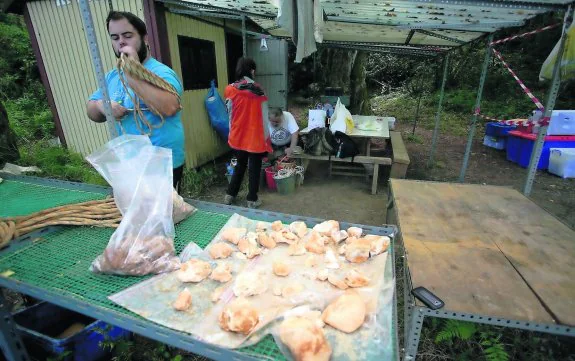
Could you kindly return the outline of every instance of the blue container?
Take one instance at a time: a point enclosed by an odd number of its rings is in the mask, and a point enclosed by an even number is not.
[[[496,149],[501,150],[505,149],[506,145],[506,141],[507,137],[497,137],[493,136],[485,135],[483,144],[486,146]]]
[[[518,131],[511,131],[507,139],[507,159],[525,168],[529,166],[531,155],[536,138],[536,134],[522,133]],[[547,169],[549,164],[550,148],[575,148],[575,136],[546,136],[542,152],[537,169]]]
[[[89,361],[108,360],[112,357],[110,352],[101,348],[99,343],[106,339],[111,341],[129,337],[131,333],[121,328],[106,324],[70,310],[65,309],[46,302],[42,302],[14,314],[13,317],[28,352],[32,358],[43,360],[49,357],[57,357],[63,361]],[[69,330],[72,325],[76,331],[63,335],[64,330]]]
[[[506,125],[495,122],[491,122],[486,124],[485,135],[493,136],[494,137],[503,137],[507,136],[508,132],[513,130],[517,128],[517,126],[513,125]]]

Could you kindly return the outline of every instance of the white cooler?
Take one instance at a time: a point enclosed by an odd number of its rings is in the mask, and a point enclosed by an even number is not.
[[[575,148],[550,148],[550,154],[548,170],[551,173],[559,176],[563,178],[575,178]]]
[[[547,131],[547,135],[575,135],[575,110],[553,110],[549,125]]]

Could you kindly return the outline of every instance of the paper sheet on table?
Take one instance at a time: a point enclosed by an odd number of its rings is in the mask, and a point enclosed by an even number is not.
[[[218,303],[212,303],[210,295],[221,283],[208,279],[198,284],[182,284],[176,277],[174,273],[157,276],[109,297],[112,301],[152,321],[177,330],[191,333],[201,340],[227,348],[234,348],[246,346],[256,343],[269,333],[286,312],[297,306],[306,306],[312,309],[321,310],[335,298],[344,292],[334,287],[326,281],[322,282],[315,279],[317,272],[325,267],[324,255],[306,254],[302,256],[288,256],[288,246],[283,243],[259,256],[251,260],[236,259],[233,255],[225,260],[211,260],[206,250],[214,244],[220,242],[220,235],[224,229],[231,227],[244,227],[253,232],[259,222],[234,214],[203,252],[192,242],[181,254],[182,262],[194,257],[210,262],[214,268],[218,262],[226,262],[232,267],[234,279],[225,285],[226,289]],[[384,271],[388,255],[386,251],[362,264],[354,265],[338,260],[341,265],[340,270],[329,270],[344,275],[347,269],[356,268],[371,279],[370,286],[356,289],[367,303],[368,316],[363,326],[353,334],[348,335],[326,327],[326,333],[330,339],[336,356],[338,352],[349,355],[349,359],[360,359],[370,351],[365,349],[382,335],[380,315],[381,310],[392,306],[394,279],[384,280]],[[224,331],[219,327],[218,316],[225,305],[235,297],[232,290],[237,276],[243,272],[258,272],[260,281],[268,287],[264,293],[247,298],[251,303],[257,306],[260,316],[258,326],[248,337]],[[193,299],[192,307],[186,312],[173,311],[171,304],[177,297],[178,293],[186,287],[191,291]],[[304,290],[288,298],[273,295],[274,288],[300,284]],[[277,259],[289,265],[292,271],[288,277],[278,277],[273,274],[272,265]],[[313,259],[318,263],[313,267],[307,266]],[[383,330],[383,335],[390,335],[392,330]],[[392,338],[383,336],[386,341]]]

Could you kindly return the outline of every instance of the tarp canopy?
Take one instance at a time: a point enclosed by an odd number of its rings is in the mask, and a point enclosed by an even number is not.
[[[462,45],[503,28],[521,26],[529,19],[539,14],[553,10],[566,8],[573,0],[437,0],[382,1],[378,0],[320,0],[325,20],[323,35],[325,45],[349,47],[371,50],[388,50],[392,52],[420,54],[424,55],[443,52],[449,48]],[[181,0],[159,0],[173,5],[196,9],[206,15],[245,15],[273,37],[289,37],[288,31],[278,26],[276,20],[280,0]]]

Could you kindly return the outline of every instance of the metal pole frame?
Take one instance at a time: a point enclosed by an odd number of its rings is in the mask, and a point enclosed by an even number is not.
[[[467,169],[473,141],[474,135],[476,128],[476,124],[478,116],[478,112],[480,108],[481,99],[489,63],[491,55],[491,43],[493,40],[493,34],[490,34],[487,40],[487,47],[481,74],[476,100],[475,107],[472,119],[472,123],[470,129],[463,162],[459,178],[459,182],[463,183],[465,179],[465,174]]]
[[[247,57],[247,42],[246,23],[246,16],[244,15],[243,14],[241,19],[242,21],[242,39],[243,53],[243,57]]]
[[[545,108],[544,118],[549,119],[551,116],[559,90],[561,81],[561,77],[560,66],[565,46],[567,30],[573,21],[573,14],[571,14],[571,7],[570,5],[566,12],[558,51],[555,64],[553,70],[552,83],[549,91]],[[548,124],[539,128],[538,133],[530,159],[528,170],[523,192],[528,197],[531,193],[533,184],[536,174],[547,132]]]
[[[575,337],[575,328],[570,326],[555,324],[548,324],[533,322],[522,320],[515,320],[493,316],[459,312],[446,309],[432,310],[426,307],[417,305],[414,297],[411,293],[413,286],[408,264],[408,257],[404,248],[403,253],[404,257],[403,261],[404,305],[404,336],[403,361],[412,361],[416,359],[419,341],[425,317],[431,317],[471,322],[482,324],[500,326],[565,336]],[[400,227],[398,229],[396,236],[394,240],[396,244],[403,244]]]
[[[30,359],[19,332],[13,319],[12,316],[9,304],[3,294],[2,290],[0,290],[0,347],[6,358],[11,361],[25,361]]]
[[[432,166],[439,130],[439,126],[442,108],[442,104],[444,96],[444,90],[446,82],[447,77],[447,73],[449,58],[450,54],[448,53],[445,57],[444,61],[444,65],[442,82],[439,101],[435,119],[435,125],[433,133],[431,150],[430,155],[428,162],[428,167]]]
[[[82,17],[92,60],[96,74],[97,81],[102,92],[104,109],[105,112],[106,122],[110,138],[115,138],[118,134],[115,123],[116,121],[112,114],[111,104],[105,78],[105,72],[104,72],[99,50],[93,21],[89,5],[88,0],[79,0],[80,10]]]

